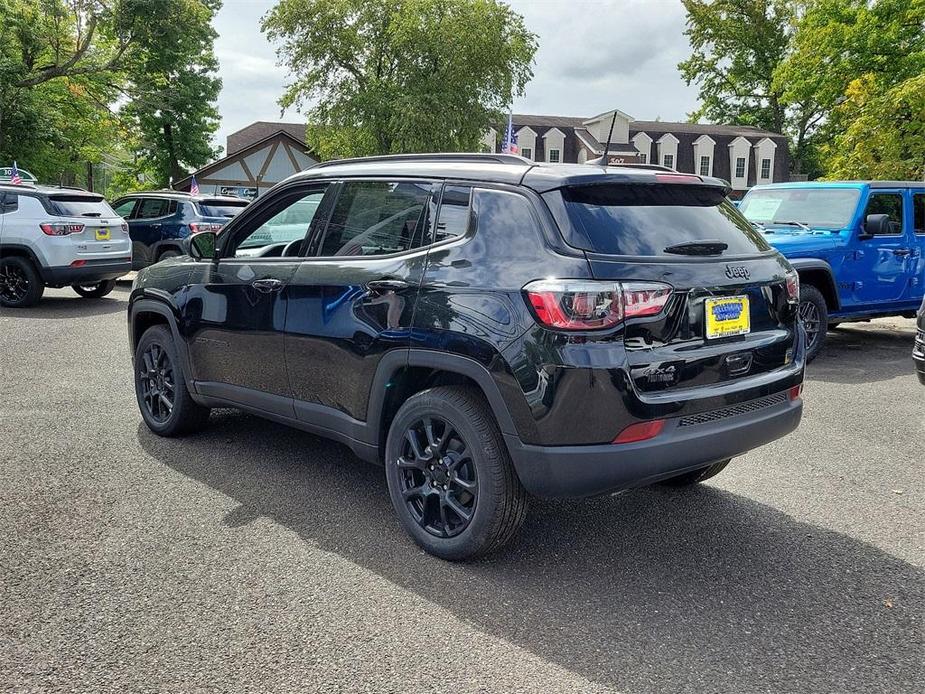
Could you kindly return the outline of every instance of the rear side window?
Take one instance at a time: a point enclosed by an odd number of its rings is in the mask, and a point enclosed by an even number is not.
[[[421,245],[430,216],[431,183],[419,182],[354,181],[344,183],[328,225],[319,256],[366,256],[385,255],[405,251]]]
[[[160,198],[149,198],[142,199],[135,215],[135,219],[148,219],[166,216],[169,214],[169,200]]]
[[[447,185],[443,191],[437,224],[435,225],[434,242],[438,242],[464,235],[468,230],[470,218],[470,206],[471,188],[467,186],[455,186]]]
[[[914,193],[913,199],[914,232],[917,234],[925,234],[925,194],[921,193]]]
[[[16,211],[18,208],[18,195],[11,193],[7,193],[3,194],[0,194],[0,214],[10,213]]]
[[[102,196],[78,195],[69,195],[55,194],[48,197],[49,204],[52,214],[60,216],[78,217],[82,216],[91,217],[114,216],[115,213]]]
[[[877,193],[870,196],[865,213],[865,220],[868,215],[877,214],[885,214],[889,216],[892,234],[899,235],[903,233],[903,198],[901,194],[897,193]]]
[[[242,200],[240,203],[232,201],[214,200],[203,200],[198,203],[201,216],[231,218],[237,215],[247,206],[248,202]]]
[[[136,203],[136,199],[129,199],[119,203],[113,208],[116,214],[125,219],[130,218],[131,213]]]
[[[665,253],[666,248],[687,242],[712,240],[727,244],[726,255],[752,254],[769,250],[769,244],[726,199],[722,190],[703,186],[671,184],[667,185],[601,184],[569,187],[544,194],[566,240],[572,246],[597,253],[628,256],[679,256]]]

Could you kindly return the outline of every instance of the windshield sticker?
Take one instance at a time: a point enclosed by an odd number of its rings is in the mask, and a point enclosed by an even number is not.
[[[749,203],[745,211],[748,218],[756,220],[769,221],[774,219],[777,211],[783,200],[779,198],[756,197],[749,201]]]

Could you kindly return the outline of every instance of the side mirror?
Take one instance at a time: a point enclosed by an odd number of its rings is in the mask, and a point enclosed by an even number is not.
[[[215,257],[216,243],[216,235],[214,232],[202,231],[191,236],[189,240],[189,255],[196,261],[211,260]]]
[[[893,233],[892,224],[888,214],[869,214],[866,218],[860,237],[862,240],[872,238],[879,235],[890,235]]]

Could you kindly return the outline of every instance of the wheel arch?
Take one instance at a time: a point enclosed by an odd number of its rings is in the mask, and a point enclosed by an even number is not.
[[[163,302],[152,299],[140,299],[131,304],[129,311],[129,339],[131,355],[133,359],[138,342],[145,331],[156,325],[166,325],[171,333],[183,372],[188,384],[192,385],[189,357],[187,346],[179,331],[177,318],[173,309]]]
[[[488,369],[476,360],[458,354],[419,349],[393,351],[386,354],[381,360],[371,386],[367,414],[367,424],[369,432],[369,442],[379,447],[380,453],[384,450],[384,443],[392,420],[403,402],[413,394],[440,385],[466,385],[477,389],[487,401],[503,434],[516,434],[514,421],[497,384]]]
[[[833,271],[829,263],[821,259],[791,259],[790,263],[798,273],[801,284],[809,284],[815,286],[824,297],[829,312],[840,310],[840,301]]]
[[[4,244],[0,245],[0,258],[5,257],[24,257],[33,263],[37,272],[42,276],[44,282],[43,269],[43,264],[33,249],[21,244]]]

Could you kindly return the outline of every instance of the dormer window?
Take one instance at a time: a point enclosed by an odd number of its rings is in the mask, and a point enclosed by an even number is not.
[[[663,166],[674,169],[674,154],[664,154],[663,157]]]
[[[547,159],[549,163],[560,163],[560,149],[551,149],[548,151],[548,155]]]

